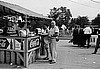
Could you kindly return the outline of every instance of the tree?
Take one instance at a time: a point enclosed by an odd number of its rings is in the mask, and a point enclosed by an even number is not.
[[[100,13],[99,15],[98,13],[96,18],[92,20],[92,24],[95,25],[99,25],[100,27]]]
[[[75,24],[80,25],[80,27],[85,27],[83,26],[89,24],[89,20],[87,16],[81,16],[83,17],[79,16],[76,20]]]
[[[76,18],[72,18],[70,21],[69,25],[67,25],[71,28],[75,26]]]
[[[85,27],[83,26],[88,24],[89,26],[89,20],[87,16],[81,16],[83,17],[79,16],[76,18],[72,18],[71,20],[71,24],[70,22],[69,26],[74,27],[76,25],[80,25],[80,27]]]
[[[49,17],[54,18],[52,19],[56,21],[58,26],[61,26],[63,24],[67,26],[68,22],[72,16],[71,12],[69,11],[71,10],[66,8],[68,7],[64,7],[56,8],[55,7],[52,9],[50,9],[50,13]]]

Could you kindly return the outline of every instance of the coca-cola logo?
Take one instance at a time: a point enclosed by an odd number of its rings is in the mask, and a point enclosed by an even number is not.
[[[38,45],[39,45],[39,39],[31,39],[30,42],[30,48],[34,47]]]

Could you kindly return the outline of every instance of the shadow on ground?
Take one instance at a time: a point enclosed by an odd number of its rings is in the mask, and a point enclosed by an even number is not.
[[[46,64],[50,62],[47,60],[36,60],[38,61],[34,62],[34,64]]]
[[[86,49],[87,48],[86,44],[84,47],[80,47],[77,45],[64,45],[59,47],[70,47],[74,49],[74,48],[77,49],[75,48],[80,49],[81,48],[82,49]],[[94,45],[90,45],[92,46],[87,49],[95,48],[95,46]]]

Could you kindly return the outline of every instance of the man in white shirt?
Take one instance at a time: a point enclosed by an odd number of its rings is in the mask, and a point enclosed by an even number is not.
[[[57,52],[56,51],[56,38],[59,34],[59,29],[56,25],[56,23],[57,22],[53,21],[52,20],[51,25],[49,32],[49,36],[51,39],[49,47],[50,53],[49,57],[50,63],[56,63]]]
[[[90,46],[90,39],[92,32],[92,28],[91,30],[90,26],[87,27],[83,29],[85,37],[86,40],[88,44],[87,43],[87,48],[91,47]]]
[[[62,35],[65,35],[65,29],[67,28],[63,23],[61,27],[62,29]]]
[[[61,27],[64,31],[66,28],[67,27],[63,24]]]

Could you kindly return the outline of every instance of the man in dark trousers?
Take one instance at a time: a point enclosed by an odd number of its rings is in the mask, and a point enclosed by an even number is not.
[[[98,36],[95,48],[94,52],[91,54],[96,54],[99,47],[100,41],[100,27],[97,32]]]
[[[73,42],[73,44],[78,44],[77,37],[78,39],[78,26],[76,25],[73,31],[73,39],[69,41],[70,42],[68,43]]]

